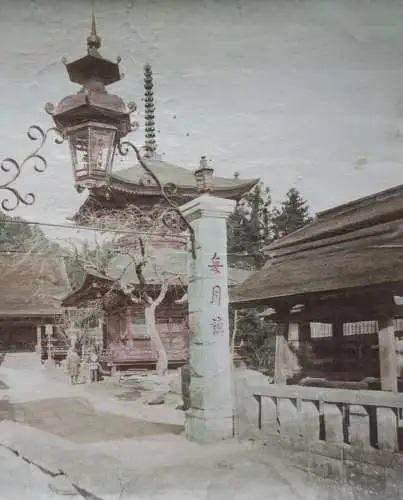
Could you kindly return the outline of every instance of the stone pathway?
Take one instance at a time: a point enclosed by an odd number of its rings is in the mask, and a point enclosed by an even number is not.
[[[0,390],[0,401],[7,395],[8,415],[0,424],[0,484],[7,485],[8,490],[0,489],[0,499],[35,498],[58,498],[69,493],[73,498],[112,499],[170,499],[221,500],[232,498],[239,500],[295,500],[388,499],[384,496],[375,496],[320,479],[295,467],[291,460],[274,447],[264,447],[257,443],[230,441],[207,445],[188,442],[180,433],[183,427],[183,413],[165,407],[153,408],[131,402],[114,401],[98,386],[94,391],[88,386],[72,386],[42,369],[33,362],[18,358],[6,360],[0,368],[0,379],[10,388]]]

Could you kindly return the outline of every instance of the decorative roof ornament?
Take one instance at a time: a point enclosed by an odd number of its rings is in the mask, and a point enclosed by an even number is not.
[[[214,169],[208,165],[206,156],[202,156],[200,160],[200,164],[198,169],[194,173],[196,180],[196,184],[197,188],[200,193],[209,193],[213,191],[214,187],[213,177],[214,173]]]
[[[96,81],[106,86],[121,80],[124,77],[120,73],[119,69],[120,57],[117,57],[116,62],[110,61],[102,57],[98,50],[101,46],[101,39],[97,32],[95,18],[94,14],[92,14],[92,22],[90,34],[87,38],[87,55],[77,60],[70,63],[64,57],[62,60],[66,67],[70,80],[74,83],[85,85],[90,81]]]
[[[92,23],[91,32],[89,36],[87,38],[87,48],[88,54],[100,57],[98,50],[101,46],[101,39],[98,35],[96,29],[96,25],[95,16],[93,12],[92,17]]]
[[[155,157],[157,148],[155,125],[155,108],[153,86],[154,88],[152,66],[148,63],[144,65],[144,86],[145,92],[144,96],[145,116],[145,157],[150,158]]]

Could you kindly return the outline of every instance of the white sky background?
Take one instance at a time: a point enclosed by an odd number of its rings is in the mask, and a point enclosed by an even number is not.
[[[216,1],[188,0],[92,1],[86,0],[1,0],[0,5],[0,145],[1,157],[13,156],[21,160],[33,147],[24,134],[30,124],[51,125],[51,118],[43,111],[46,101],[56,103],[67,94],[76,92],[80,87],[69,82],[61,57],[66,56],[70,61],[84,55],[93,4],[103,45],[100,52],[107,57],[122,56],[121,69],[126,75],[123,81],[108,88],[128,101],[135,100],[142,111],[143,64],[151,61],[155,75],[156,109],[159,148],[167,161],[195,169],[201,154],[208,154],[218,175],[232,176],[237,170],[245,177],[261,177],[271,189],[274,203],[280,201],[291,186],[298,187],[309,202],[314,212],[403,182],[403,3],[396,0],[270,0]],[[35,174],[29,169],[19,183],[23,191],[34,191],[38,197],[34,207],[18,209],[18,214],[28,219],[62,223],[77,209],[84,197],[74,191],[67,145],[46,148],[49,165],[47,173]],[[131,136],[138,143],[143,143],[143,129]],[[367,164],[357,168],[358,158],[366,158]]]

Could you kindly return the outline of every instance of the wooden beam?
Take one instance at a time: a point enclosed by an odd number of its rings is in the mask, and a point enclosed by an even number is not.
[[[396,344],[393,317],[383,317],[379,319],[378,334],[380,370],[381,388],[384,391],[388,391],[397,392],[398,388],[397,383],[397,375],[398,373],[397,362]]]

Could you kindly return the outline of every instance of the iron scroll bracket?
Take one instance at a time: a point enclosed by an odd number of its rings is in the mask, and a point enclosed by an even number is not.
[[[10,178],[4,183],[0,184],[0,191],[5,191],[6,195],[2,200],[0,205],[3,210],[7,212],[11,212],[18,208],[21,204],[27,206],[33,205],[36,199],[35,194],[31,192],[22,195],[13,184],[19,177],[26,166],[30,163],[34,170],[39,173],[43,173],[47,169],[48,163],[41,151],[47,140],[50,133],[55,133],[54,143],[58,144],[62,144],[64,140],[60,131],[56,128],[52,127],[44,131],[39,125],[31,125],[27,131],[28,138],[32,141],[39,141],[37,146],[21,163],[11,157],[7,157],[2,160],[0,164],[0,170],[7,174],[11,174]]]

